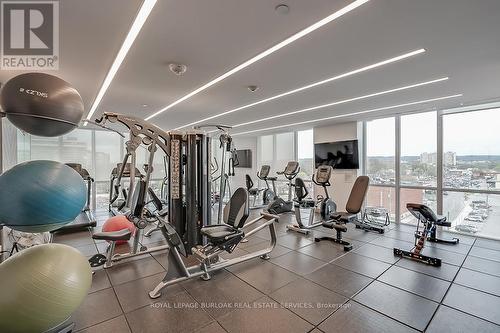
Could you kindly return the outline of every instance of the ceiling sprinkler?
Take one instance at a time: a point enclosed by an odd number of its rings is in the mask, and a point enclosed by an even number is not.
[[[175,75],[180,76],[184,74],[187,70],[187,66],[183,64],[170,63],[169,66],[170,71],[174,73]]]

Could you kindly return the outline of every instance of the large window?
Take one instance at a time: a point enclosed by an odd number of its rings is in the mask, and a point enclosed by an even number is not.
[[[437,168],[437,119],[436,112],[423,113],[401,116],[401,160],[400,169],[401,185],[436,186]]]
[[[367,160],[366,172],[370,179],[372,184],[384,184],[395,185],[395,120],[392,116],[391,118],[387,118],[370,121],[366,123],[366,134],[367,150],[366,148]]]
[[[500,211],[500,134],[497,127],[500,122],[500,108],[479,111],[445,114],[443,120],[443,212],[452,223],[452,228],[458,231],[473,233],[480,235],[500,237],[500,223],[499,219]]]
[[[436,213],[445,215],[451,223],[449,230],[489,237],[500,238],[500,138],[500,133],[497,128],[500,121],[500,109],[494,109],[489,106],[478,106],[476,110],[465,109],[444,110],[398,116],[366,122],[366,173],[371,179],[371,184],[366,201],[366,206],[378,206],[386,208],[398,222],[414,224],[416,220],[406,209],[406,203],[422,203],[433,209]]]
[[[313,130],[297,131],[297,153],[298,161],[301,167],[301,171],[299,176],[305,179],[311,179],[314,172],[314,141]]]
[[[275,172],[280,172],[284,170],[289,161],[298,161],[300,166],[300,172],[297,177],[302,177],[313,196],[311,179],[314,169],[312,162],[314,151],[313,129],[302,131],[281,133],[270,135],[260,136],[258,139],[258,154],[257,165],[259,170],[263,164],[267,164],[271,166],[270,177],[278,176],[278,179],[275,183],[277,194],[287,200],[289,192],[288,180],[283,175],[279,176]],[[259,181],[259,188],[265,186],[264,182]],[[272,182],[269,182],[270,187]]]

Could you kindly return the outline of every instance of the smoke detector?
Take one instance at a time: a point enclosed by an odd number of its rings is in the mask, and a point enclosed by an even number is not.
[[[290,9],[288,5],[284,4],[279,4],[275,7],[275,11],[280,14],[282,14],[284,15],[289,13]]]
[[[248,88],[247,89],[252,92],[254,92],[258,90],[259,88],[258,86],[254,85],[250,85],[246,87]]]
[[[187,66],[183,64],[170,63],[169,66],[170,71],[174,73],[175,75],[180,76],[184,74],[187,70]]]

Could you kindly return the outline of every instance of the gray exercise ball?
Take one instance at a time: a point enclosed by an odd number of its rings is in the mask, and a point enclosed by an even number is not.
[[[9,80],[2,89],[0,99],[2,110],[5,114],[8,120],[12,122],[15,126],[24,131],[33,135],[49,137],[58,136],[68,133],[77,127],[83,116],[84,112],[84,106],[83,101],[78,91],[67,82],[55,76],[43,73],[28,73],[19,75]]]

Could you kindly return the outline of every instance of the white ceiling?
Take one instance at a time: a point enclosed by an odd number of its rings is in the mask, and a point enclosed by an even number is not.
[[[372,0],[364,5],[152,119],[160,127],[170,129],[317,81],[424,47],[428,52],[414,57],[244,110],[212,121],[231,125],[300,109],[447,76],[450,80],[431,85],[264,122],[238,128],[237,132],[297,122],[460,93],[465,95],[460,98],[379,112],[369,117],[439,107],[452,107],[500,98],[500,0]],[[144,118],[241,63],[351,2],[346,0],[275,0],[159,0],[105,96],[97,112],[110,111],[136,115]],[[142,2],[136,0],[73,0],[61,2],[61,69],[57,75],[70,82],[81,92],[88,110]],[[170,61],[188,65],[188,72],[180,78],[168,71]],[[290,14],[282,15],[273,10],[281,2],[290,6]],[[294,127],[307,127],[362,118],[351,117]],[[1,71],[0,78],[2,82],[19,73]],[[245,88],[249,85],[257,85],[261,88],[253,94]]]

